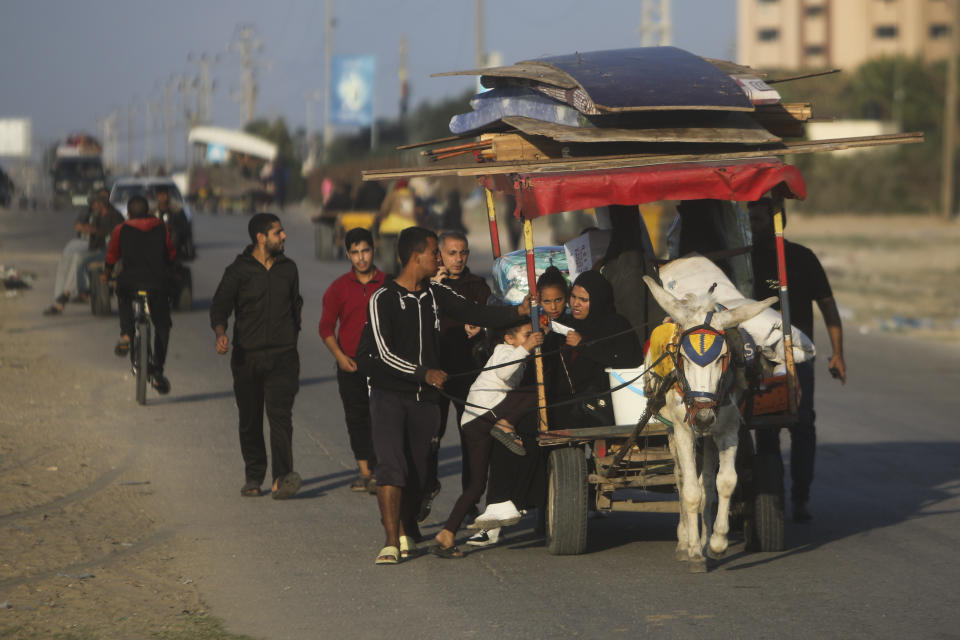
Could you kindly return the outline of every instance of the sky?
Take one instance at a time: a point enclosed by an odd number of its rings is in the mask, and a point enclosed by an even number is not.
[[[212,104],[213,124],[228,127],[243,126],[243,106],[231,99],[243,85],[239,55],[227,51],[238,23],[253,24],[264,48],[256,55],[259,92],[255,110],[258,117],[284,117],[292,129],[306,124],[307,94],[324,87],[324,0],[83,0],[0,0],[0,117],[31,117],[35,152],[71,131],[85,131],[100,136],[99,121],[118,109],[136,108],[133,120],[134,158],[142,158],[146,148],[146,99],[162,101],[164,84],[174,77],[199,75],[200,66],[193,60],[203,53],[220,58],[210,66],[215,85]],[[474,68],[475,51],[474,0],[334,0],[333,54],[373,54],[376,58],[375,116],[396,117],[398,110],[397,54],[401,36],[406,36],[411,105],[460,93],[473,84],[468,78],[429,78],[432,73]],[[485,49],[501,54],[503,65],[545,55],[640,46],[641,0],[485,0]],[[736,0],[673,0],[673,44],[703,56],[730,59],[734,56]],[[153,146],[155,156],[163,154],[164,144],[158,107],[155,111]],[[177,128],[175,148],[182,158],[182,114],[179,95],[174,93]],[[312,104],[314,127],[322,121],[322,102]],[[121,161],[125,150],[121,137]]]

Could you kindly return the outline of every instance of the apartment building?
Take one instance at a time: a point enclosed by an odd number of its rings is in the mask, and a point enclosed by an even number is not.
[[[754,67],[791,69],[835,67],[852,70],[867,59],[888,55],[920,55],[931,61],[945,58],[950,50],[954,3],[960,0],[738,0],[738,62]]]

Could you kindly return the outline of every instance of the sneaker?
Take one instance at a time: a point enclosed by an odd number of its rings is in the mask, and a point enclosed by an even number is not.
[[[161,374],[154,374],[152,377],[152,384],[159,394],[164,395],[169,394],[171,387],[169,380]]]
[[[432,503],[441,490],[441,485],[438,481],[433,489],[424,499],[421,505],[417,518],[417,523],[423,523],[430,515],[432,507]]]
[[[500,527],[489,530],[482,530],[467,539],[467,544],[476,547],[485,547],[498,545],[500,533]]]
[[[43,310],[42,314],[45,316],[49,316],[58,315],[63,313],[63,308],[57,304],[55,304]]]
[[[504,526],[508,526],[518,523],[523,514],[516,508],[513,502],[508,500],[504,502],[487,505],[484,513],[477,517],[474,524],[482,530],[490,530]]]
[[[805,523],[812,520],[812,515],[808,510],[806,502],[795,502],[793,505],[793,521],[796,523]]]

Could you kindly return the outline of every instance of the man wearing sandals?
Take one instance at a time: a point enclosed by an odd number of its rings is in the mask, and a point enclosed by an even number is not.
[[[436,233],[419,226],[402,230],[398,240],[398,256],[402,266],[400,274],[375,292],[370,301],[368,311],[369,323],[358,350],[371,374],[370,411],[376,463],[378,501],[385,532],[385,544],[376,557],[376,564],[394,564],[413,553],[418,535],[417,515],[427,479],[431,444],[440,429],[440,392],[448,376],[439,366],[439,316],[445,314],[463,323],[497,327],[508,326],[531,311],[529,297],[518,307],[487,307],[469,302],[444,284],[429,281],[441,265]]]
[[[267,468],[267,456],[263,431],[263,415],[265,410],[269,421],[273,479],[272,494],[273,499],[290,499],[299,489],[303,481],[293,469],[292,442],[292,407],[299,388],[299,359],[297,344],[301,323],[302,301],[296,264],[283,254],[286,235],[278,217],[269,213],[257,213],[251,219],[247,228],[252,242],[226,269],[213,298],[210,310],[211,325],[216,335],[216,350],[220,355],[228,353],[230,342],[226,332],[230,313],[235,316],[231,368],[238,411],[241,452],[245,465],[245,483],[240,491],[243,497],[259,497]]]

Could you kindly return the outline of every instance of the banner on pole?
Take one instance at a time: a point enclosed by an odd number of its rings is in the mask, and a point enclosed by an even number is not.
[[[335,56],[332,59],[331,107],[330,122],[340,125],[369,126],[373,123],[373,103],[375,72],[375,57],[370,55],[353,55],[349,56]]]

